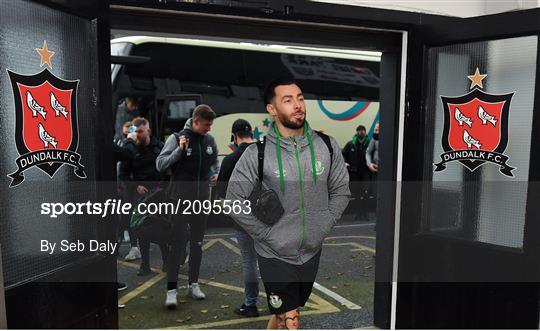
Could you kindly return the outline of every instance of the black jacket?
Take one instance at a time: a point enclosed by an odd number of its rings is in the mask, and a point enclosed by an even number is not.
[[[216,196],[219,198],[225,198],[226,193],[229,180],[236,164],[240,158],[242,154],[250,144],[248,143],[242,143],[237,150],[230,154],[225,157],[222,162],[219,174],[216,192]]]
[[[158,140],[155,137],[151,137],[150,144],[146,146],[140,145],[136,145],[135,153],[131,159],[121,162],[119,172],[119,180],[127,182],[132,182],[136,185],[142,185],[141,182],[146,182],[147,188],[150,189],[157,186],[158,182],[162,180],[164,176],[159,172],[157,170],[155,165],[156,159],[160,153],[163,147],[163,143]]]
[[[228,155],[223,159],[217,181],[216,197],[225,199],[226,194],[229,180],[238,161],[245,150],[249,147],[250,143],[242,143],[236,151]],[[245,231],[235,222],[229,218],[234,228],[238,230]]]
[[[367,137],[362,144],[358,139],[354,145],[352,141],[348,142],[343,149],[342,152],[345,162],[350,164],[349,171],[357,173],[368,170],[366,164],[365,154],[369,143],[369,139]]]
[[[134,141],[130,139],[126,139],[120,144],[118,144],[113,142],[113,152],[114,160],[115,162],[124,161],[130,161],[134,156],[136,152],[136,145]]]

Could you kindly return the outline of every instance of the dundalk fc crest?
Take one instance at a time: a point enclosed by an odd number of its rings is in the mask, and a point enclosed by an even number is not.
[[[16,120],[15,135],[16,146],[20,155],[15,162],[19,168],[13,173],[8,175],[12,180],[10,187],[17,186],[24,181],[23,172],[35,166],[52,178],[62,165],[67,164],[75,168],[74,173],[80,178],[86,178],[84,168],[80,163],[81,156],[77,153],[78,141],[77,104],[76,100],[78,80],[72,81],[64,80],[56,76],[46,68],[39,73],[32,75],[22,75],[8,70],[14,96]],[[41,55],[41,66],[46,65],[51,66],[50,58],[55,54],[48,49],[45,41],[43,47],[35,50]]]
[[[508,143],[508,123],[510,103],[515,92],[498,95],[484,92],[482,81],[487,75],[481,75],[477,67],[475,74],[467,77],[471,80],[471,91],[464,95],[453,97],[441,96],[443,106],[445,114],[444,119],[444,128],[442,138],[442,146],[445,152],[441,156],[442,161],[436,164],[435,172],[445,170],[447,162],[458,161],[472,172],[486,162],[490,162],[500,166],[500,172],[506,176],[513,177],[512,171],[516,169],[507,164],[508,156],[504,154]]]

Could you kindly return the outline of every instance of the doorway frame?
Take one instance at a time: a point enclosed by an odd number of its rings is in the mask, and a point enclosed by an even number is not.
[[[536,35],[540,36],[537,21],[540,8],[460,19],[461,25],[467,26],[467,30],[453,27],[448,22],[419,26],[413,30],[409,41],[411,45],[409,54],[410,60],[410,69],[407,84],[408,95],[407,124],[405,139],[412,141],[421,146],[425,144],[423,133],[423,121],[427,111],[423,101],[423,94],[424,81],[427,74],[425,67],[425,53],[427,48],[456,44],[509,38]],[[532,123],[531,148],[529,166],[529,182],[536,183],[529,186],[529,190],[527,195],[524,245],[523,249],[529,253],[540,254],[540,241],[533,242],[532,238],[537,238],[540,231],[540,223],[528,221],[540,218],[540,212],[535,202],[540,198],[540,191],[537,183],[540,177],[540,156],[534,152],[540,138],[540,116],[533,114]],[[421,207],[419,196],[415,190],[411,189],[408,195],[403,197],[403,202],[407,204],[407,210],[401,210],[401,224],[408,227],[400,230],[401,239],[400,244],[402,253],[405,254],[404,243],[411,237],[411,233],[417,230],[413,220],[417,218]],[[405,165],[403,171],[403,177],[408,183],[422,180],[421,170],[417,165],[425,161],[422,149],[407,143],[403,150],[407,157],[416,161]],[[537,109],[540,105],[540,86],[536,83],[533,109]],[[469,247],[490,247],[485,243],[474,243]],[[536,80],[540,75],[540,66],[536,66]],[[537,51],[537,64],[540,58],[540,42]],[[421,233],[418,238],[434,238]],[[402,284],[408,285],[407,280],[401,277]],[[501,22],[504,18],[506,25],[502,27]],[[464,241],[454,241],[460,244]],[[401,275],[406,274],[401,269]],[[405,287],[401,293],[406,293]],[[402,262],[401,267],[407,265]],[[535,270],[536,276],[539,270]]]
[[[386,132],[381,141],[381,161],[379,177],[380,192],[377,203],[377,262],[375,268],[374,324],[381,328],[395,327],[397,288],[396,280],[399,232],[401,189],[399,184],[402,172],[405,104],[409,31],[423,20],[429,22],[449,21],[454,19],[430,15],[347,6],[338,6],[319,3],[306,7],[304,12],[295,11],[296,15],[286,17],[280,16],[261,17],[260,12],[240,15],[236,12],[202,13],[194,9],[209,8],[202,6],[184,6],[178,4],[173,8],[137,7],[127,6],[121,1],[113,1],[111,8],[111,29],[143,31],[160,34],[173,34],[204,39],[213,38],[219,39],[277,43],[289,45],[294,44],[309,46],[320,45],[345,48],[382,51],[381,66],[381,76],[392,78],[382,80],[379,91],[380,113],[380,122]],[[312,15],[306,19],[307,12],[316,12],[315,7],[324,8],[325,12],[337,17],[349,17],[346,21],[338,23],[330,19]],[[399,22],[371,21],[369,15],[391,17]],[[290,29],[295,29],[295,36],[291,38]],[[142,27],[139,22],[147,22]],[[359,17],[354,21],[350,17]],[[159,19],[160,25],[154,24]],[[138,22],[136,26],[130,22]],[[259,36],[265,36],[263,41]],[[365,38],[361,34],[368,34]]]

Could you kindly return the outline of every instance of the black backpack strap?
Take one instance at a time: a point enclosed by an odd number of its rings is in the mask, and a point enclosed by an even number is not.
[[[332,145],[329,136],[321,132],[317,131],[315,131],[324,142],[326,145],[328,149],[330,154],[331,165],[332,167],[333,159],[333,155],[334,153]]]
[[[257,144],[258,156],[258,185],[262,186],[263,177],[264,159],[264,150],[266,141],[266,137],[264,137],[263,140],[258,140],[256,144]]]

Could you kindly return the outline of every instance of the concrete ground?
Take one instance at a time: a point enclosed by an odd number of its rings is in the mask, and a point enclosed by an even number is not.
[[[128,283],[128,290],[119,293],[119,303],[127,305],[124,309],[119,310],[119,328],[130,329],[163,328],[174,329],[261,329],[266,327],[266,323],[269,318],[266,300],[262,299],[258,305],[261,316],[257,318],[244,318],[236,315],[232,310],[243,302],[243,292],[239,250],[235,241],[233,228],[212,228],[207,230],[203,247],[204,251],[200,279],[201,287],[207,296],[207,300],[197,301],[187,298],[186,294],[187,276],[187,264],[181,267],[179,277],[179,308],[173,311],[165,309],[164,305],[166,284],[165,280],[166,276],[161,270],[161,257],[159,247],[153,244],[151,248],[151,263],[154,271],[150,276],[140,277],[136,275],[140,261],[128,262],[122,261],[129,249],[129,243],[123,243],[118,262],[118,280]],[[375,234],[372,221],[353,221],[351,216],[345,216],[325,240],[315,287],[308,303],[301,313],[302,321],[302,328],[315,329],[347,329],[373,326],[373,309]],[[261,281],[260,285],[261,295],[264,294]]]

